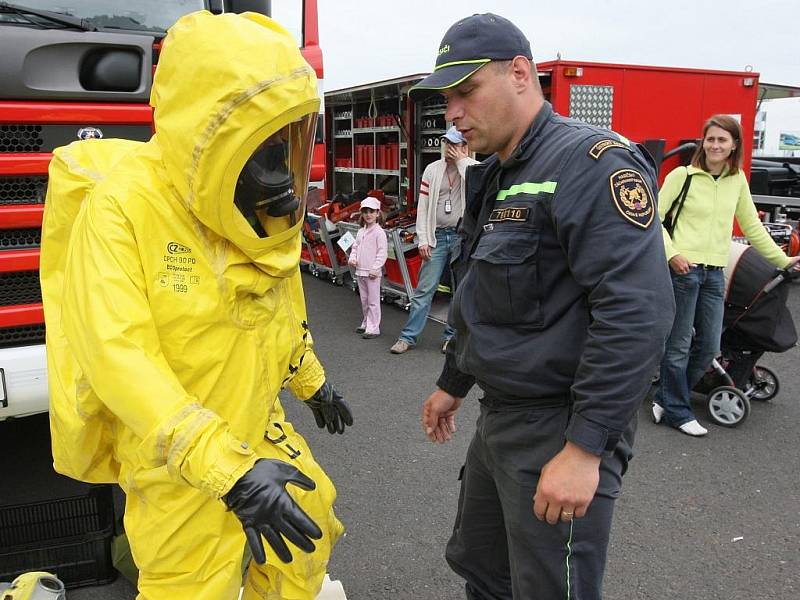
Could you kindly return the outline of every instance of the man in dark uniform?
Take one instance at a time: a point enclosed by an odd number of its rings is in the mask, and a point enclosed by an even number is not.
[[[461,229],[464,241],[456,265],[456,287],[450,319],[457,332],[435,390],[424,403],[422,424],[431,441],[446,442],[455,430],[454,414],[474,382],[482,389],[480,418],[464,465],[456,526],[445,553],[450,566],[465,579],[468,599],[600,598],[613,507],[630,457],[638,408],[656,371],[675,310],[655,202],[656,181],[652,161],[644,150],[615,133],[557,115],[542,95],[528,40],[512,22],[490,13],[466,18],[453,25],[443,37],[434,72],[410,91],[415,101],[437,91],[448,97],[447,120],[453,122],[475,152],[493,155],[466,173],[466,207]]]

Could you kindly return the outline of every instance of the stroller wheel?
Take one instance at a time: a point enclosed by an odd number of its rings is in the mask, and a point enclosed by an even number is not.
[[[760,365],[756,365],[748,381],[748,395],[751,399],[761,401],[769,401],[777,395],[780,389],[778,377],[776,373],[771,369]]]
[[[708,404],[708,408],[711,418],[719,425],[727,427],[736,427],[746,419],[750,411],[750,403],[748,398],[743,392],[736,388],[728,386],[722,386],[713,389],[707,396]]]

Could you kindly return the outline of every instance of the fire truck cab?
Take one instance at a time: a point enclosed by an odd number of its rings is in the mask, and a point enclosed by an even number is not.
[[[146,141],[152,134],[152,110],[148,103],[153,73],[157,63],[160,44],[168,29],[181,15],[204,8],[214,13],[254,11],[271,16],[284,25],[297,39],[306,58],[322,83],[322,56],[318,45],[317,0],[160,0],[112,0],[66,5],[58,0],[21,0],[22,4],[0,2],[0,132],[0,420],[47,411],[48,405],[44,318],[39,281],[39,249],[49,161],[55,148],[84,137],[112,137]],[[324,150],[321,146],[314,151],[319,154],[318,179],[324,176]]]

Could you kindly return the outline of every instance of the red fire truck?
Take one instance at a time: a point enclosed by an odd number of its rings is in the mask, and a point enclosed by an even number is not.
[[[664,162],[661,171],[662,175],[680,164],[680,159],[691,149],[681,147],[698,139],[702,123],[714,113],[730,114],[739,120],[743,129],[745,171],[750,172],[753,134],[759,87],[759,74],[751,71],[739,72],[556,60],[537,64],[543,91],[557,112],[616,131],[635,141],[645,143],[658,163]]]
[[[47,172],[52,150],[86,135],[146,140],[152,135],[152,111],[148,103],[151,84],[161,42],[168,27],[183,14],[204,8],[214,13],[254,11],[274,17],[295,36],[307,61],[316,71],[322,96],[323,64],[319,45],[317,0],[155,0],[64,3],[59,0],[22,0],[24,5],[0,2],[0,203],[0,420],[46,411],[48,406],[44,323],[38,272],[40,233],[47,182]],[[311,179],[322,185],[325,155],[322,135],[324,119],[320,118]]]
[[[673,168],[689,162],[705,119],[716,113],[732,114],[742,125],[745,168],[756,204],[767,213],[775,213],[770,220],[800,217],[800,157],[793,165],[784,157],[750,159],[759,132],[757,115],[761,101],[800,96],[799,88],[762,83],[754,70],[733,71],[557,60],[536,64],[544,95],[558,113],[616,132],[647,147],[659,165],[661,178]],[[426,75],[417,74],[330,91],[326,94],[328,150],[327,204],[320,207],[307,236],[304,260],[313,274],[326,276],[340,284],[348,268],[335,240],[348,229],[346,221],[357,215],[358,199],[369,193],[383,199],[392,250],[382,287],[383,295],[406,307],[412,293],[420,263],[413,234],[421,175],[427,165],[441,157],[440,138],[450,124],[445,121],[446,101],[437,94],[418,104],[410,101],[407,90]],[[787,241],[787,229],[783,226],[769,230],[778,243],[787,243],[789,251],[800,246],[800,229],[793,232]]]
[[[800,96],[799,88],[761,82],[758,73],[749,68],[742,71],[727,71],[555,60],[537,65],[544,93],[559,113],[613,130],[646,146],[660,166],[660,180],[675,167],[688,163],[694,150],[702,123],[713,114],[729,114],[741,122],[744,171],[748,177],[754,201],[769,221],[779,221],[768,227],[776,242],[787,245],[787,251],[795,254],[800,243],[800,230],[785,223],[787,216],[796,220],[800,215],[800,166],[781,156],[751,158],[759,136],[759,109],[763,101]],[[741,236],[741,231],[735,226],[734,235]]]

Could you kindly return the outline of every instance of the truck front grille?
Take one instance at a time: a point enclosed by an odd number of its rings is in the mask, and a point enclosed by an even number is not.
[[[38,228],[19,228],[15,229],[0,229],[0,250],[12,250],[28,248],[36,248],[40,246],[41,240],[41,230]]]
[[[0,206],[5,205],[19,205],[40,204],[44,203],[47,187],[47,176],[11,176],[9,177],[0,177]]]
[[[14,123],[0,124],[0,154],[48,153],[59,147],[78,140],[78,131],[84,127],[95,125],[90,122],[69,124],[47,123],[43,124],[29,123]],[[113,124],[101,124],[99,128],[104,138],[121,138],[142,141],[148,141],[152,135],[152,127],[148,124]]]
[[[45,328],[44,324],[37,324],[8,328],[0,328],[0,348],[39,344],[45,342]]]
[[[0,273],[0,306],[11,306],[23,304],[34,304],[42,302],[42,296],[39,281],[39,275],[38,271],[21,271],[17,272]]]
[[[44,143],[42,136],[42,125],[27,125],[5,124],[0,126],[0,153],[21,152],[40,152]]]

